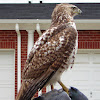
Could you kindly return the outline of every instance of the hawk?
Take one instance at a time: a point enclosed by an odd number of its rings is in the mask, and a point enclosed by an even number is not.
[[[78,41],[78,32],[77,32],[75,23],[73,17],[74,19],[74,16],[79,14],[81,11],[77,6],[70,4],[58,4],[54,9],[53,13],[52,14],[52,21],[49,29],[44,32],[42,36],[40,36],[38,40],[35,43],[31,51],[27,60],[26,59],[26,63],[22,73],[22,84],[19,92],[16,98],[16,100],[30,100],[37,91],[38,89],[41,90],[44,86],[50,84],[53,88],[53,84],[56,82],[58,82],[63,88],[67,93],[68,91],[67,87],[61,82],[60,77],[63,72],[68,69],[68,67],[72,66],[74,62],[76,51],[77,53]]]

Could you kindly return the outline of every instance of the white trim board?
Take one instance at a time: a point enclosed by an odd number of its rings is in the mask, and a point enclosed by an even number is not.
[[[0,47],[0,51],[14,51],[15,53],[15,49],[1,49]]]
[[[40,23],[45,23],[46,24],[51,23],[51,19],[0,19],[0,23],[3,23],[1,24],[6,23],[35,23],[33,24]],[[78,23],[100,23],[100,19],[75,19],[75,22]]]
[[[81,53],[90,53],[88,52],[93,53],[100,53],[100,49],[78,49],[78,51],[76,52]]]
[[[17,22],[19,25],[19,29],[22,30],[36,30],[36,24],[39,23],[40,24],[40,28],[41,30],[45,30],[49,28],[50,26],[51,20],[49,19],[0,19],[0,30],[15,30],[15,26]],[[77,25],[77,30],[100,30],[100,19],[75,19],[76,27]]]

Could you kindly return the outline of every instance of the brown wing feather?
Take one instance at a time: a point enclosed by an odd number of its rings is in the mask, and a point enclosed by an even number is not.
[[[72,34],[74,35],[76,35],[75,32],[77,32],[72,28],[68,28],[66,29],[61,32],[60,32],[52,37],[53,38],[48,39],[48,41],[42,46],[41,47],[37,52],[36,51],[33,57],[28,65],[25,66],[28,67],[24,69],[22,74],[22,78],[25,79],[35,79],[42,75],[42,73],[45,73],[49,67],[49,66],[53,64],[54,60],[55,62],[57,58],[60,57],[61,57],[61,54],[62,56],[65,49],[65,45],[66,47],[67,42],[69,42],[69,38],[70,38]],[[61,41],[59,39],[59,37],[62,37],[63,35],[64,40],[63,40],[61,44]],[[73,32],[73,31],[74,30],[74,33],[71,32]],[[71,44],[71,41],[70,42]]]

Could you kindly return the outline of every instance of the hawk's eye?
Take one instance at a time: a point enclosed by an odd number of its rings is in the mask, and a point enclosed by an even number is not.
[[[72,7],[73,10],[77,9],[75,8],[77,7]]]

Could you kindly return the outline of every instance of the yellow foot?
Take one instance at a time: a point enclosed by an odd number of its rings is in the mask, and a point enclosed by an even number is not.
[[[62,87],[65,92],[69,95],[69,89],[60,81],[57,82],[62,86]]]

